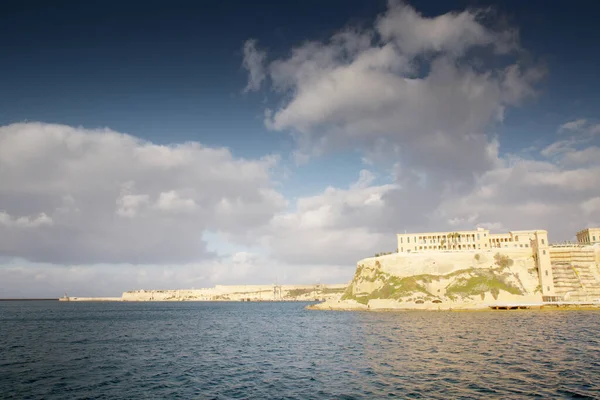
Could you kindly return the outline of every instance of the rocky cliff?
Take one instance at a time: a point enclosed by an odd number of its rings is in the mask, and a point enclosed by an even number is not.
[[[536,263],[530,249],[498,249],[497,251],[477,252],[478,251],[394,254],[362,260],[358,262],[355,275],[339,302],[327,302],[316,308],[339,308],[343,309],[362,308],[460,308],[466,306],[477,306],[502,302],[541,302],[541,291]]]

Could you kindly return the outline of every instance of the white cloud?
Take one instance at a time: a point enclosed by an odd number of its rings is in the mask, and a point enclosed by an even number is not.
[[[47,215],[43,212],[35,216],[28,216],[14,217],[3,211],[0,214],[0,225],[4,225],[5,227],[26,228],[35,228],[43,226],[49,226],[53,224],[53,220]]]
[[[558,132],[561,133],[567,132],[578,131],[582,129],[588,123],[586,119],[578,119],[576,120],[570,121],[561,125],[558,129]]]
[[[334,150],[361,149],[364,163],[373,168],[394,165],[393,185],[375,186],[367,174],[347,190],[329,188],[317,196],[299,199],[293,212],[277,215],[271,222],[273,232],[287,232],[280,239],[272,232],[268,242],[276,256],[309,262],[316,252],[329,246],[331,256],[350,261],[369,254],[377,244],[383,248],[396,231],[468,228],[478,225],[496,229],[549,228],[553,238],[568,238],[588,222],[578,206],[598,196],[600,185],[596,146],[590,146],[591,133],[600,129],[588,120],[571,121],[558,129],[562,132],[587,132],[549,144],[541,152],[548,162],[500,155],[500,138],[492,134],[495,124],[502,122],[511,109],[537,93],[535,84],[544,76],[545,69],[525,62],[516,30],[511,28],[491,29],[487,12],[470,10],[426,18],[404,2],[392,2],[370,29],[343,30],[324,42],[308,41],[292,49],[289,56],[273,60],[266,69],[274,93],[282,96],[279,108],[265,110],[265,124],[269,129],[290,132],[297,141],[297,151],[306,163],[308,156],[320,156]],[[348,200],[359,193],[364,197],[360,206],[347,206]],[[305,243],[308,236],[314,241],[299,251],[292,243]]]
[[[580,150],[576,150],[572,149],[564,153],[561,162],[564,164],[571,166],[581,166],[600,165],[600,147],[596,146],[591,146]]]
[[[486,12],[482,10],[475,12],[471,11],[453,12],[431,18],[424,17],[413,8],[401,1],[389,1],[389,11],[378,19],[376,26],[378,32],[384,40],[393,40],[404,54],[410,55],[431,52],[449,52],[455,55],[461,55],[471,47],[491,45],[499,52],[505,52],[517,46],[514,32],[510,31],[495,32],[483,26],[480,21]]]
[[[572,139],[567,140],[560,140],[552,143],[546,147],[540,152],[543,156],[548,157],[574,150],[574,145],[578,142]]]
[[[267,226],[254,233],[264,247],[269,250],[271,257],[287,264],[309,264],[352,265],[356,260],[380,251],[391,251],[395,249],[393,237],[377,232],[377,226],[373,225],[374,230],[368,229],[372,222],[382,220],[385,209],[382,198],[386,193],[394,189],[396,185],[371,185],[373,177],[369,171],[362,171],[359,180],[346,189],[328,188],[320,195],[298,198],[294,211],[276,214]]]
[[[569,133],[573,134],[574,133],[587,135],[591,137],[600,134],[600,124],[592,122],[586,119],[579,119],[571,121],[562,124],[558,129],[558,133],[563,133],[561,134]]]
[[[209,148],[194,142],[165,146],[155,144],[109,130],[93,130],[41,123],[25,123],[0,127],[0,202],[3,212],[0,217],[0,254],[9,257],[22,257],[33,261],[63,263],[182,263],[202,260],[211,256],[201,236],[206,229],[233,234],[266,224],[274,214],[285,207],[285,200],[273,187],[271,172],[278,159],[270,156],[255,160],[235,159],[227,149]],[[23,230],[14,227],[40,228]]]
[[[184,198],[180,196],[177,191],[172,190],[167,192],[161,192],[155,204],[155,207],[163,211],[176,213],[179,212],[191,212],[195,210],[197,206],[196,202],[191,198]]]
[[[307,42],[292,49],[289,57],[274,60],[266,67],[273,91],[282,95],[282,105],[276,110],[265,110],[265,124],[269,129],[292,132],[298,144],[297,154],[305,161],[309,155],[323,155],[326,151],[359,147],[365,152],[369,161],[385,159],[392,155],[403,164],[427,173],[429,180],[470,179],[472,174],[492,168],[498,163],[496,139],[484,133],[490,125],[503,119],[506,109],[535,94],[533,84],[541,78],[543,70],[517,61],[519,50],[516,33],[513,29],[493,30],[482,23],[484,11],[466,11],[429,18],[423,16],[404,3],[390,2],[388,10],[377,19],[372,29],[339,31],[327,42]],[[466,55],[475,47],[492,50],[490,58],[499,53],[508,53],[515,61],[499,68],[475,63]]]
[[[598,214],[593,209],[594,200],[600,192],[600,168],[591,166],[568,168],[554,163],[520,159],[505,162],[504,166],[484,173],[478,178],[476,187],[470,191],[448,199],[439,205],[436,214],[448,218],[464,219],[470,216],[477,215],[473,223],[483,226],[512,230],[521,229],[548,229],[552,240],[567,240],[577,231],[588,224],[591,214]],[[469,222],[461,225],[466,228],[475,225]],[[577,206],[581,204],[587,215]],[[499,221],[490,226],[489,221]]]
[[[243,50],[243,66],[248,72],[248,83],[244,91],[255,91],[259,89],[266,76],[264,68],[264,64],[266,57],[266,53],[263,51],[257,50],[256,45],[256,40],[250,39],[244,43]]]

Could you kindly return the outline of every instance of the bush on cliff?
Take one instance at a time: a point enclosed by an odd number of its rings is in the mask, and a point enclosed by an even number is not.
[[[452,299],[459,297],[464,298],[472,296],[481,296],[489,291],[496,300],[501,290],[517,295],[523,295],[521,289],[505,281],[500,275],[496,275],[493,271],[479,269],[475,269],[470,277],[460,277],[446,288],[446,296]]]
[[[503,268],[507,268],[513,265],[514,261],[509,257],[505,255],[499,254],[501,253],[496,253],[494,257],[496,264]]]

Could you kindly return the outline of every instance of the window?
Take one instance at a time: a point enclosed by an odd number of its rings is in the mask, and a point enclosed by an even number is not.
[[[544,244],[545,244],[545,240],[543,239],[541,239],[541,243]]]
[[[546,255],[546,250],[543,250],[543,255]]]
[[[400,241],[401,245],[403,243],[403,239],[401,236]]]
[[[407,237],[407,243],[410,243],[410,237]]]
[[[546,277],[547,276],[549,275],[548,270],[545,271],[545,272]]]
[[[523,244],[520,244],[521,249],[523,246]]]
[[[477,236],[477,240],[481,239],[480,238],[480,234],[478,232]]]
[[[515,236],[515,241],[518,241],[518,236]]]
[[[402,246],[401,251],[402,253],[404,251]]]
[[[526,249],[528,247],[530,246],[527,244],[525,244]]]
[[[593,236],[593,241],[596,241],[596,236]]]
[[[488,235],[484,233],[484,237],[486,237]]]
[[[487,247],[487,244],[485,244],[485,247]]]
[[[547,287],[547,291],[549,292],[550,291],[550,287],[548,285]]]

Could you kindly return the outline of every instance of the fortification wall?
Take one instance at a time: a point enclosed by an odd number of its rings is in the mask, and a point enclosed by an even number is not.
[[[140,290],[124,292],[122,296],[122,301],[265,301],[286,300],[295,301],[339,298],[347,286],[346,284],[324,284],[321,285],[218,285],[213,288],[197,289],[163,290]]]

